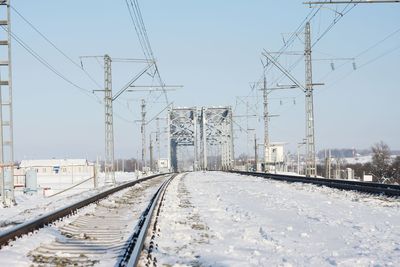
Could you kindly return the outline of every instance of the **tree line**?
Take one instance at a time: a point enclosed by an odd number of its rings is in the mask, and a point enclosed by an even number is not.
[[[382,141],[381,141],[371,146],[372,154],[372,161],[364,164],[359,163],[355,164],[346,164],[346,168],[351,168],[355,171],[355,176],[359,177],[363,177],[364,174],[372,174],[373,178],[375,182],[391,184],[400,184],[400,156],[393,157],[390,149],[388,145]]]

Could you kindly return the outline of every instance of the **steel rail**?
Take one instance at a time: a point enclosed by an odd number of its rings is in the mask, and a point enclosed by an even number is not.
[[[149,204],[145,210],[142,214],[137,225],[136,224],[135,230],[127,242],[127,248],[122,256],[120,261],[115,265],[121,267],[132,267],[137,266],[143,247],[144,242],[146,238],[149,227],[155,210],[159,202],[160,198],[164,198],[165,190],[171,181],[171,180],[175,178],[177,174],[173,174],[168,180],[163,183],[151,199]]]
[[[159,177],[163,175],[168,175],[164,173],[165,174],[159,174],[153,175],[117,186],[83,200],[77,202],[68,206],[61,208],[57,210],[41,216],[37,218],[26,222],[12,228],[6,230],[0,233],[0,248],[6,245],[11,241],[17,238],[41,228],[62,218],[72,214],[81,208],[93,203],[97,202],[102,199],[110,195],[126,188],[131,187],[135,185],[153,178]]]
[[[273,174],[269,173],[252,172],[240,171],[229,171],[229,172],[238,174],[254,176],[261,177],[266,179],[270,179],[289,182],[298,182],[303,183],[312,184],[345,190],[354,191],[379,195],[385,195],[391,197],[400,197],[400,185],[390,185],[377,183],[367,182],[363,182],[343,180],[322,178],[314,178],[302,176],[294,175]]]

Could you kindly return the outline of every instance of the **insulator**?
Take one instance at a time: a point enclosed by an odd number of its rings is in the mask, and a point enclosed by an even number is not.
[[[335,69],[334,63],[332,61],[330,64],[332,71],[336,70]]]

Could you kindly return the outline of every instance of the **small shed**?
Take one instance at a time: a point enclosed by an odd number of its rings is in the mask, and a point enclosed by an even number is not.
[[[269,154],[269,159],[266,163],[269,165],[282,164],[285,162],[285,158],[284,147],[286,143],[284,142],[272,142],[271,144],[270,142],[268,154]]]

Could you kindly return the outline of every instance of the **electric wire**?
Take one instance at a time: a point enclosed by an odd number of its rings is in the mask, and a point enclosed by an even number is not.
[[[143,19],[139,4],[137,0],[125,0],[129,13],[141,46],[144,54],[146,58],[154,63],[154,72],[153,76],[156,75],[159,83],[161,87],[165,98],[166,104],[169,104],[167,93],[165,89],[165,84],[162,79],[160,73],[158,66],[155,59],[154,55]]]
[[[139,42],[143,52],[146,59],[148,59],[150,58],[148,54],[147,53],[147,48],[143,42],[142,38],[142,34],[136,22],[137,21],[136,14],[134,11],[133,4],[130,0],[131,6],[129,4],[128,0],[125,0],[131,19],[133,25],[136,32],[137,33]],[[131,8],[132,5],[132,10]],[[135,19],[134,17],[135,15]]]
[[[343,75],[332,81],[327,87],[323,87],[322,90],[317,91],[316,94],[318,94],[323,91],[327,90],[331,88],[351,75],[360,69],[361,69],[398,50],[400,49],[400,45],[390,49],[384,52],[362,64],[358,66],[356,70],[352,69],[351,71],[347,72]],[[353,58],[358,59],[364,55],[368,52],[377,47],[381,44],[397,34],[398,33],[400,33],[400,28],[398,28],[387,35],[370,46],[358,53],[358,54]],[[350,62],[346,62],[336,67],[336,70],[348,64]],[[329,75],[333,73],[335,71],[331,71],[326,75],[325,75],[323,79],[319,79],[322,81]],[[293,107],[289,107],[283,111],[279,111],[280,113],[281,114],[291,109]],[[295,97],[296,101],[299,96],[298,96]]]
[[[354,61],[358,59],[370,51],[374,49],[380,45],[381,44],[393,37],[397,34],[400,33],[400,28],[397,28],[397,29],[391,32],[387,35],[373,44],[358,53],[358,54],[353,57]],[[366,65],[370,64],[374,61],[375,61],[384,56],[391,53],[392,51],[393,50],[389,50],[376,58],[369,63],[365,63],[357,67],[357,69],[358,69]],[[317,80],[323,81],[332,74],[335,72],[331,70],[321,78]],[[337,70],[350,63],[348,62],[344,62],[335,68],[335,70]],[[350,72],[351,74],[354,70]],[[396,48],[393,49],[396,50]],[[347,74],[346,77],[348,76]]]
[[[60,72],[54,67],[46,60],[35,51],[25,42],[17,35],[14,32],[10,31],[10,34],[13,39],[24,49],[30,54],[40,63],[52,72],[57,76],[66,82],[79,90],[97,103],[103,105],[104,103],[102,99],[101,99],[95,94],[92,91],[82,87],[72,81]],[[130,120],[127,119],[115,112],[113,113],[117,116],[116,117],[125,122],[130,123],[134,123],[134,121]],[[4,31],[8,32],[7,28],[3,26],[1,26]]]
[[[40,63],[45,67],[52,72],[57,76],[72,86],[76,88],[99,104],[103,105],[104,104],[103,100],[93,93],[93,91],[83,87],[72,81],[59,71],[33,49],[16,34],[12,30],[9,33],[14,40],[24,49],[36,59]],[[63,56],[71,63],[78,68],[98,87],[102,90],[102,87],[87,71],[64,52],[53,42],[36,27],[24,16],[20,13],[17,9],[10,5],[10,6],[15,13],[48,43]],[[119,119],[127,123],[135,123],[135,120],[129,120],[125,118],[118,113],[114,112],[115,116]],[[8,32],[8,30],[5,26],[1,25],[2,29],[6,32]],[[96,57],[96,60],[101,68],[102,66]]]
[[[400,46],[397,46],[383,53],[364,63],[359,66],[358,66],[357,70],[358,70],[367,66],[390,54],[400,49]],[[341,81],[345,79],[349,76],[355,72],[355,70],[352,70],[335,80],[327,87],[324,89],[326,90],[332,87]]]
[[[348,9],[351,3],[349,3],[345,6],[341,12],[336,12],[336,14],[340,14],[341,15],[335,17],[335,18],[332,22],[317,39],[312,45],[312,47],[316,45],[333,27],[339,21],[359,3],[355,2],[354,1],[353,6],[352,6]],[[309,15],[302,22],[297,29],[302,30],[305,21],[306,22],[311,22],[312,19],[316,16],[323,6],[325,4],[321,4],[317,10],[317,11],[312,14],[312,16],[310,12]],[[301,62],[304,57],[304,55],[303,54],[300,58],[291,65],[287,69],[290,74],[296,66]],[[271,82],[271,84],[282,81],[284,79],[284,75],[282,74],[281,76]],[[295,97],[296,98],[302,95],[300,94]],[[300,33],[296,33],[296,35],[298,34]]]
[[[312,45],[311,48],[312,48],[328,33],[341,19],[355,7],[356,7],[358,3],[354,1],[353,6],[352,6],[347,10],[351,3],[348,3],[340,13],[340,15],[336,15],[335,19],[332,22],[325,30],[316,40]],[[353,2],[353,0],[350,1]]]
[[[80,86],[69,79],[61,73],[47,61],[37,53],[19,37],[13,32],[8,30],[5,26],[1,26],[4,31],[8,32],[15,41],[30,54],[44,66],[56,75],[74,87],[78,89],[86,94],[92,95],[92,92],[89,90]]]
[[[298,36],[300,34],[301,34],[306,23],[311,21],[320,11],[322,7],[322,5],[317,9],[315,9],[311,10],[303,20],[292,34],[287,42],[285,42],[283,46],[278,50],[278,54],[273,59],[278,60],[283,53],[292,45]],[[270,82],[269,81],[270,85],[274,84],[277,80],[281,79],[284,75],[282,74],[281,76],[274,81]],[[263,71],[268,72],[271,68],[272,70],[272,65],[271,64],[268,68]],[[299,63],[297,63],[292,67],[291,66],[292,69]],[[260,80],[263,79],[263,74],[260,78]],[[300,58],[299,62],[302,60]]]
[[[95,84],[100,88],[102,88],[102,87],[87,71],[70,57],[58,47],[36,27],[24,16],[20,13],[17,9],[10,5],[11,9],[26,23],[37,33],[47,42],[70,62],[75,66],[84,72],[85,75]]]

